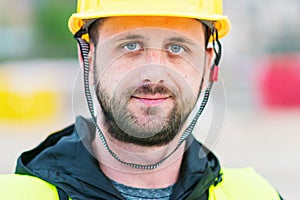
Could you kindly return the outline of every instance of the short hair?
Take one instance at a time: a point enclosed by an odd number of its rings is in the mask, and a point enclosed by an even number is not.
[[[99,28],[103,22],[105,18],[99,18],[99,19],[92,23],[89,28],[88,31],[90,42],[92,42],[96,47],[98,42],[99,36]],[[203,27],[204,27],[205,41],[205,47],[209,46],[208,45],[211,34],[211,30],[206,24],[202,23]]]
[[[96,46],[98,42],[99,36],[99,30],[98,30],[102,23],[103,23],[104,19],[105,18],[100,18],[98,19],[91,24],[88,29],[88,33],[90,42],[94,44]]]

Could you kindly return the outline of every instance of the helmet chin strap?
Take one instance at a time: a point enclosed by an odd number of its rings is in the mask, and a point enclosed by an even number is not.
[[[145,165],[128,162],[121,160],[116,153],[113,152],[110,148],[103,133],[98,125],[94,111],[93,99],[90,91],[89,82],[89,61],[88,56],[90,48],[88,42],[81,38],[83,34],[87,34],[87,28],[82,28],[73,36],[77,41],[80,47],[81,54],[83,62],[84,72],[83,74],[84,78],[84,90],[86,99],[88,106],[89,111],[91,115],[93,124],[94,124],[99,135],[102,143],[105,148],[110,154],[114,159],[123,164],[133,168],[139,169],[150,170],[158,168],[161,164],[165,162],[169,157],[175,153],[175,152],[188,137],[192,133],[194,128],[208,101],[213,84],[218,78],[218,65],[220,61],[221,57],[221,43],[219,42],[217,29],[211,28],[211,35],[213,38],[213,46],[215,54],[214,62],[210,70],[210,78],[208,86],[205,91],[203,99],[199,109],[198,110],[193,119],[189,125],[185,130],[179,140],[177,145],[172,152],[171,152],[164,158],[158,162],[150,165]],[[218,49],[215,48],[217,43]]]

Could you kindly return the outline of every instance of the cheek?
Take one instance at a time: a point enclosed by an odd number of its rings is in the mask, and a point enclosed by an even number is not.
[[[101,86],[105,88],[107,90],[109,90],[113,92],[115,91],[117,87],[120,87],[120,84],[124,84],[124,76],[130,69],[130,63],[126,62],[119,60],[121,61],[116,61],[107,66],[102,66],[98,71],[98,67],[97,70],[97,80],[95,80],[99,83],[100,81]]]
[[[176,77],[172,80],[178,83],[178,87],[181,88],[182,92],[186,94],[194,95],[192,96],[197,96],[199,92],[201,83],[202,82],[204,69],[203,67],[198,67],[186,62],[178,62],[177,64],[173,63],[172,68],[179,77],[176,80]],[[179,82],[178,82],[181,78],[182,80],[183,81]]]

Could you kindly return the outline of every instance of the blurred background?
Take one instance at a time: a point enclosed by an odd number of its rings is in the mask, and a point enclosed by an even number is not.
[[[294,200],[299,199],[300,163],[300,45],[300,0],[266,0],[262,1],[256,0],[224,0],[224,10],[232,22],[232,28],[230,34],[222,40],[224,51],[221,63],[222,82],[218,83],[224,87],[226,96],[226,112],[218,142],[212,148],[225,166],[236,167],[252,166],[272,183],[282,194],[287,199]],[[85,103],[80,102],[80,89],[74,87],[79,67],[76,56],[76,43],[67,29],[67,19],[76,8],[76,1],[41,0],[37,1],[31,0],[0,0],[0,30],[1,34],[0,45],[0,173],[13,173],[16,159],[20,153],[34,147],[48,135],[74,122],[74,116],[80,113],[80,107],[86,107]],[[73,106],[74,100],[73,96],[77,97],[75,112]]]

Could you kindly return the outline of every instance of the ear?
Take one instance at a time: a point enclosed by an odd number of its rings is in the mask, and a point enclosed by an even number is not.
[[[203,83],[201,89],[202,91],[205,90],[208,85],[210,77],[210,72],[213,60],[213,56],[214,52],[213,48],[208,48],[206,49],[205,66],[203,78]]]
[[[89,48],[90,48],[88,56],[89,66],[89,71],[90,77],[89,75],[90,83],[91,84],[95,83],[94,82],[94,74],[93,76],[94,70],[94,57],[95,47],[93,43],[89,43]],[[78,60],[80,65],[80,67],[83,71],[84,65],[82,54],[79,46],[79,45],[77,45]]]

